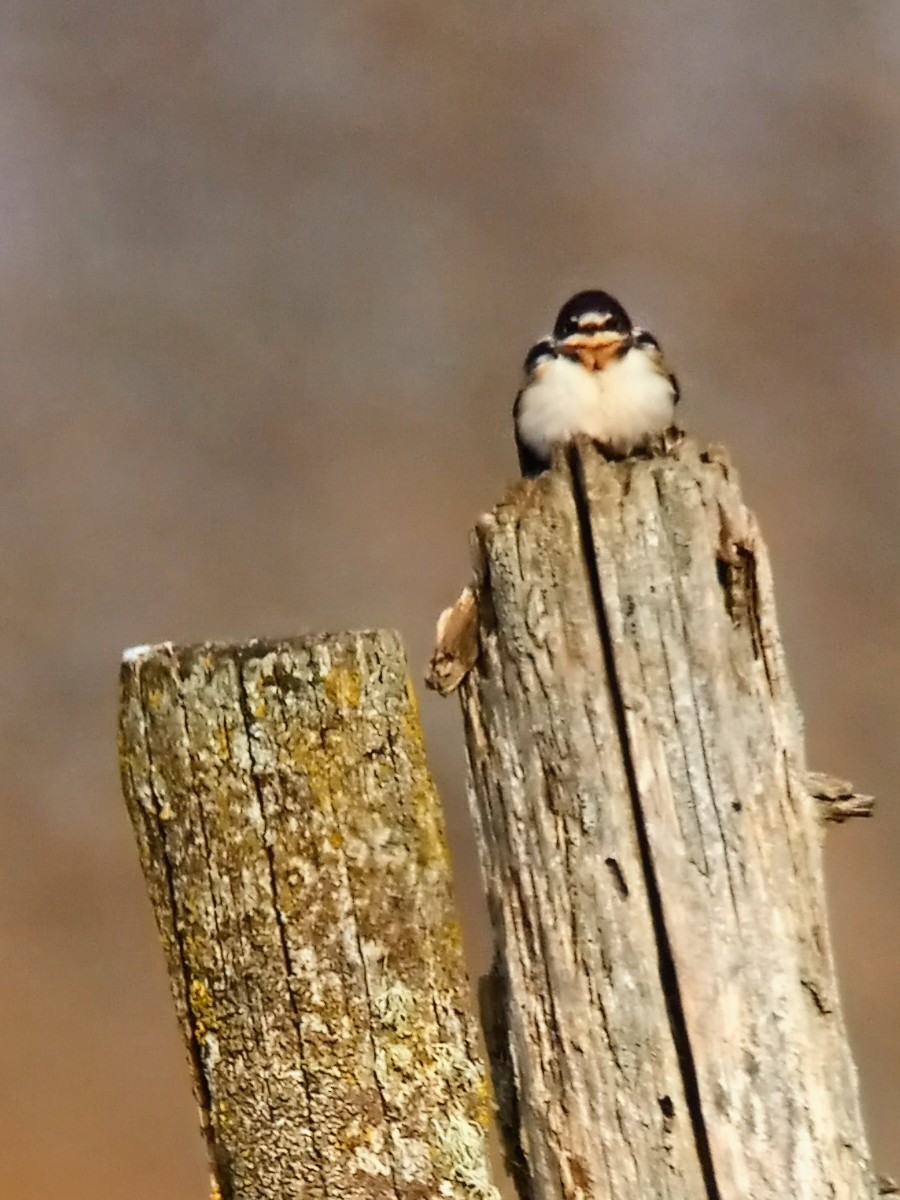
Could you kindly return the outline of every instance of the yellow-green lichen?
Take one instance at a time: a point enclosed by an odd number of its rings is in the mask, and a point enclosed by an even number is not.
[[[326,696],[332,703],[344,708],[356,708],[359,704],[361,693],[361,680],[359,672],[348,668],[338,666],[331,669],[323,678],[323,685]]]
[[[444,922],[442,927],[443,937],[443,946],[449,962],[454,963],[463,961],[462,934],[461,927],[457,918],[451,913]]]
[[[430,1120],[429,1152],[434,1170],[443,1182],[441,1194],[484,1200],[495,1197],[486,1172],[485,1132],[490,1122],[490,1093],[482,1066],[472,1059],[465,1041],[441,1036],[434,1024],[432,1010],[406,983],[396,980],[373,995],[373,1016],[378,1026],[375,1070],[382,1092],[390,1107],[400,1112],[426,1098],[448,1116]]]
[[[443,1093],[454,1098],[458,1106],[465,1109],[468,1115],[484,1128],[490,1123],[490,1092],[483,1067],[479,1060],[473,1059],[464,1043],[455,1041],[441,1041],[434,1048],[434,1073]]]
[[[332,794],[346,784],[346,763],[351,760],[352,738],[349,732],[342,729],[331,728],[325,731],[325,745],[318,729],[313,730],[301,726],[289,732],[287,747],[289,769],[298,772],[305,780],[311,800],[318,805],[327,805]]]
[[[489,1129],[492,1121],[493,1109],[493,1095],[491,1086],[483,1067],[479,1066],[479,1079],[476,1084],[474,1097],[475,1103],[475,1118],[480,1126],[485,1130]]]
[[[383,1026],[391,1030],[400,1036],[409,1036],[412,1031],[412,1022],[416,1008],[415,997],[408,987],[400,981],[395,981],[373,997],[373,1013]]]
[[[349,1157],[349,1170],[362,1173],[371,1176],[389,1176],[391,1168],[383,1153],[377,1154],[365,1146],[357,1146]]]
[[[407,676],[406,685],[407,704],[399,716],[403,747],[409,763],[409,800],[418,839],[418,857],[421,866],[446,869],[450,861],[437,794],[427,763],[417,700],[411,679]]]
[[[410,719],[414,722],[417,727],[420,727],[420,718],[418,700],[417,696],[411,675],[407,674],[405,680],[405,688],[409,709]]]
[[[218,1020],[215,1014],[212,998],[206,985],[200,980],[195,979],[190,983],[189,996],[190,1007],[194,1017],[194,1032],[198,1043],[203,1044],[210,1032],[218,1029]]]
[[[433,1123],[435,1136],[435,1166],[439,1176],[449,1182],[457,1184],[471,1200],[499,1200],[499,1194],[489,1180],[484,1130],[458,1112],[451,1111],[446,1118],[435,1118]],[[442,1194],[453,1195],[442,1182],[441,1188]]]

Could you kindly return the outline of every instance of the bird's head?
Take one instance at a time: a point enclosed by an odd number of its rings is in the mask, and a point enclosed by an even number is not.
[[[628,314],[616,299],[604,291],[588,290],[571,297],[561,308],[556,319],[553,336],[561,352],[580,361],[589,370],[600,369],[630,344],[632,325]]]

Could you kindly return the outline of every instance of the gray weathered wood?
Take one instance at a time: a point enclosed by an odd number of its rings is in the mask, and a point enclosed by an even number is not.
[[[512,1112],[534,1200],[719,1200],[869,1200],[876,1195],[829,945],[820,853],[825,820],[869,811],[848,785],[807,773],[800,717],[785,668],[766,549],[725,456],[684,443],[665,456],[608,463],[587,447],[575,447],[538,481],[521,483],[476,529],[478,657],[461,687],[471,778],[470,793],[504,979],[509,1046],[516,1091]],[[434,684],[453,678],[446,644]]]
[[[173,993],[193,1066],[195,1087],[215,1176],[223,1200],[421,1200],[437,1196],[471,1200],[493,1196],[486,1165],[487,1093],[470,1020],[439,805],[425,760],[419,721],[402,649],[393,634],[374,633],[233,646],[147,647],[127,655],[122,669],[121,754],[123,784],[168,962]]]

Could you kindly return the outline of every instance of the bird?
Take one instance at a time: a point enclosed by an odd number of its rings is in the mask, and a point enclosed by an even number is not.
[[[646,448],[672,425],[674,408],[681,394],[677,380],[667,364],[658,340],[645,329],[635,326],[623,306],[606,291],[592,290],[577,293],[561,306],[551,335],[540,339],[530,349],[524,363],[525,380],[514,403],[514,427],[521,471],[526,478],[537,476],[549,466],[555,446],[568,444],[578,433],[590,437],[610,456],[624,456]]]

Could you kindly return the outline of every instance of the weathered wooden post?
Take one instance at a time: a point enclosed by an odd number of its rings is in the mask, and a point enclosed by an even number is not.
[[[121,757],[123,783],[157,920],[166,951],[173,993],[188,1048],[216,1183],[223,1200],[423,1200],[427,1197],[485,1200],[495,1193],[488,1179],[484,1142],[489,1101],[466,1005],[464,969],[450,895],[441,814],[424,755],[418,716],[402,649],[394,635],[375,633],[232,646],[148,647],[127,654],[122,670]]]
[[[531,1200],[871,1200],[876,1195],[829,947],[820,848],[827,821],[869,812],[870,800],[805,766],[801,720],[785,669],[766,550],[725,455],[683,443],[666,456],[607,464],[590,447],[574,446],[540,480],[522,483],[476,527],[476,582],[441,620],[431,683],[444,691],[461,682],[472,804],[498,950],[491,1032],[510,1163]]]

